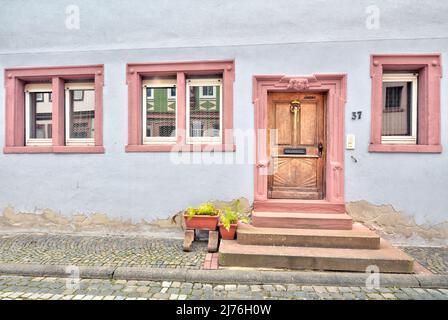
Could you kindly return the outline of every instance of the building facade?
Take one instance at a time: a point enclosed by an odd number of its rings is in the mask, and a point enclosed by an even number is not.
[[[209,200],[230,200],[243,197],[266,209],[273,203],[315,210],[343,210],[346,203],[364,200],[375,205],[389,205],[422,223],[446,222],[448,202],[448,159],[446,148],[448,141],[448,86],[444,62],[448,49],[448,5],[439,1],[300,1],[151,1],[57,1],[26,2],[2,0],[0,4],[0,66],[5,87],[0,93],[3,109],[0,119],[0,139],[4,144],[0,159],[0,208],[12,207],[21,212],[35,212],[47,208],[65,215],[100,212],[112,217],[135,220],[165,218],[187,207]]]

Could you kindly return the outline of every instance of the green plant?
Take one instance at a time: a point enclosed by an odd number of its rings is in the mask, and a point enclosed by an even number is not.
[[[194,216],[196,215],[209,216],[213,216],[218,215],[219,211],[212,203],[204,203],[202,204],[196,208],[190,207],[186,209],[186,214],[188,219],[190,219]]]
[[[224,207],[220,212],[219,218],[221,223],[228,232],[230,229],[230,225],[238,222],[238,212],[234,211],[232,208],[228,207]]]
[[[230,226],[231,224],[235,224],[239,221],[241,221],[247,223],[248,219],[244,214],[243,210],[241,208],[240,201],[236,200],[232,207],[225,207],[220,211],[219,218],[221,223],[228,232],[230,230]]]

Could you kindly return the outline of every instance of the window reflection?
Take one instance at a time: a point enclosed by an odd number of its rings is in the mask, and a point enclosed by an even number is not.
[[[219,137],[220,133],[220,86],[189,86],[189,97],[190,133],[190,137]]]
[[[175,137],[176,115],[176,87],[148,87],[146,90],[146,137]]]
[[[69,98],[70,106],[69,110],[70,114],[70,124],[69,122],[70,130],[70,138],[76,139],[77,138],[93,138],[94,136],[95,100],[95,90],[69,90]]]
[[[35,139],[52,139],[52,112],[51,93],[45,92],[30,92],[30,105],[29,112],[30,126],[29,130],[30,134],[30,138]]]

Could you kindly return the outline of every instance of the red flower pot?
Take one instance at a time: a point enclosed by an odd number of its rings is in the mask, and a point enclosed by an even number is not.
[[[184,217],[187,229],[209,230],[213,231],[216,230],[218,222],[218,215],[214,216],[196,215],[195,215],[190,218],[185,214],[184,213]]]
[[[235,224],[231,224],[229,230],[228,230],[221,224],[219,224],[220,231],[222,239],[225,240],[233,240],[235,237],[237,226],[236,222]]]

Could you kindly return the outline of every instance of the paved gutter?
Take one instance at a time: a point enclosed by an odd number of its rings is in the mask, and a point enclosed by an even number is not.
[[[270,271],[253,269],[237,270],[233,269],[205,270],[155,268],[135,267],[104,267],[82,266],[78,269],[80,278],[124,280],[139,280],[156,281],[160,280],[190,282],[213,283],[263,284],[288,284],[311,285],[340,286],[366,286],[367,273],[331,272],[291,271]],[[437,288],[448,288],[448,275],[426,274],[380,274],[380,286],[385,287]],[[14,275],[44,277],[42,276],[68,278],[74,266],[31,264],[0,264],[0,275]]]

